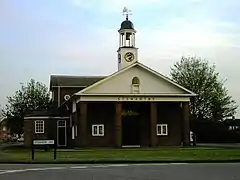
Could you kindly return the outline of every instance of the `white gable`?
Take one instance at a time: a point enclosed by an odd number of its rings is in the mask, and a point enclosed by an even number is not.
[[[131,94],[132,92],[132,80],[134,77],[138,77],[140,81],[140,94],[187,94],[191,94],[191,92],[175,84],[171,81],[170,80],[166,80],[166,76],[165,78],[161,77],[150,71],[145,67],[140,64],[136,64],[128,68],[124,69],[120,72],[118,72],[110,77],[100,81],[93,85],[83,90],[76,94]]]

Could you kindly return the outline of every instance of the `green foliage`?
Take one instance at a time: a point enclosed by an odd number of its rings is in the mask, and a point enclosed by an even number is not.
[[[1,109],[1,104],[0,107],[0,119],[4,117],[4,113],[2,107]]]
[[[224,82],[219,80],[219,73],[215,71],[215,66],[210,66],[208,61],[202,59],[198,57],[182,57],[181,61],[176,63],[171,69],[170,73],[173,80],[184,87],[199,95],[191,99],[190,106],[190,111],[191,115],[192,115],[198,119],[203,119],[222,120],[227,117],[233,116],[236,112],[237,106],[234,100],[232,100],[232,97],[228,95],[228,91],[224,86]]]
[[[8,103],[5,108],[4,113],[7,117],[7,124],[11,131],[15,133],[22,133],[23,131],[23,123],[24,115],[32,111],[39,110],[43,110],[48,108],[49,106],[50,100],[50,96],[48,90],[46,86],[40,82],[36,82],[35,80],[31,79],[27,84],[27,85],[22,84],[20,90],[16,91],[14,95],[10,97],[7,97],[8,101]]]

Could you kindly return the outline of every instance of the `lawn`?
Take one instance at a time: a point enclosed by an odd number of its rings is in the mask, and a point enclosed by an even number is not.
[[[70,163],[79,162],[97,162],[104,161],[111,162],[130,161],[134,162],[165,161],[182,161],[201,160],[205,161],[224,160],[238,160],[240,163],[240,150],[234,149],[217,149],[185,148],[173,148],[169,149],[119,149],[121,150],[113,149],[107,149],[81,150],[66,150],[62,150],[57,152],[57,158],[56,162],[72,162]],[[31,162],[31,154],[30,150],[22,149],[18,149],[14,150],[10,150],[0,151],[0,162]],[[53,162],[53,151],[44,152],[44,151],[39,150],[35,152],[35,160],[32,162]]]

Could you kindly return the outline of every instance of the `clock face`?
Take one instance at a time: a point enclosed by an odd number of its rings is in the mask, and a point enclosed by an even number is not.
[[[130,62],[134,60],[134,54],[131,52],[127,52],[124,56],[125,60],[128,62]]]

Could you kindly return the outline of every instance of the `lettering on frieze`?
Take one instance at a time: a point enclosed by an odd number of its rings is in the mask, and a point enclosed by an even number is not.
[[[156,99],[153,97],[118,97],[117,100],[120,101],[153,101]]]

